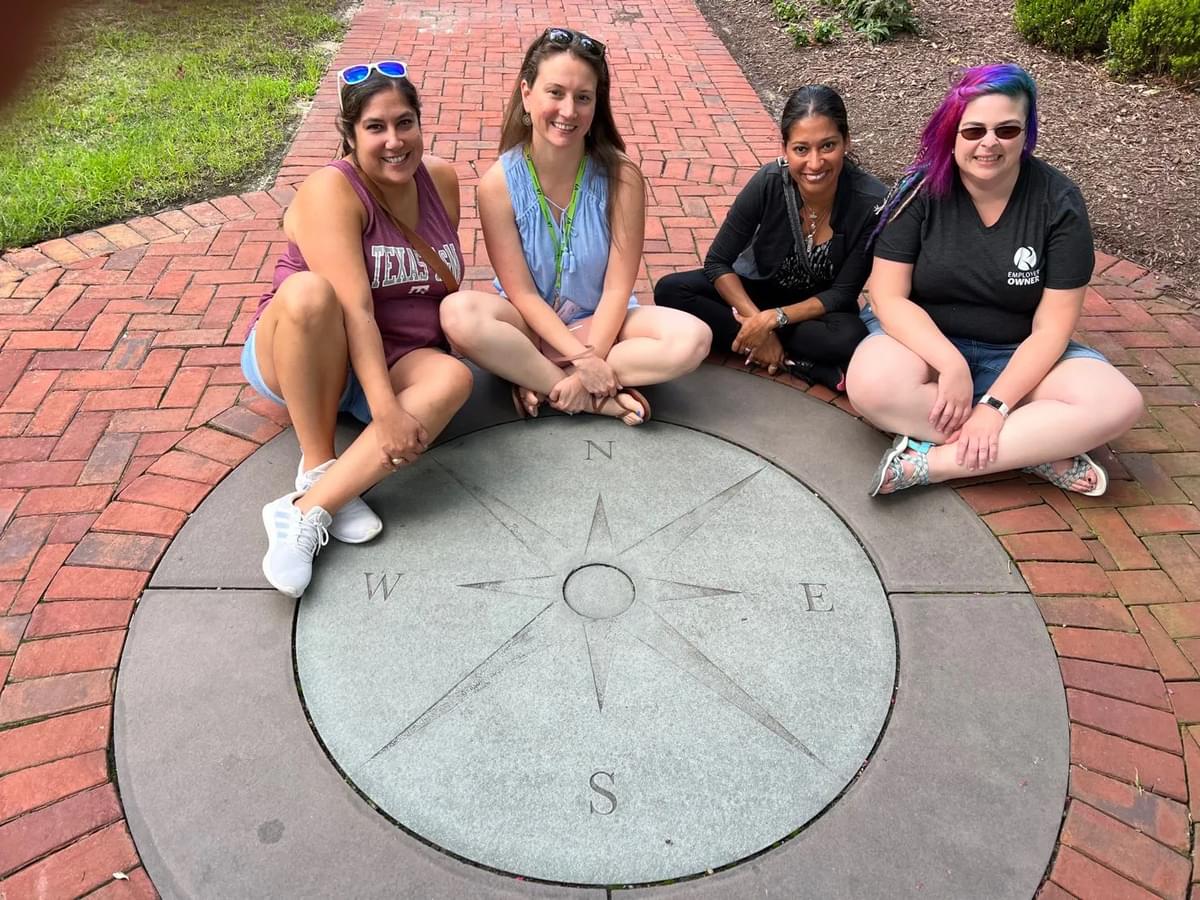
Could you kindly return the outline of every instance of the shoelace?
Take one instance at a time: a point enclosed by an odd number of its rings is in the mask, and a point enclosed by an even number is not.
[[[306,517],[302,517],[298,524],[298,531],[296,541],[298,547],[311,556],[315,557],[330,539],[327,527],[315,521],[311,521]]]

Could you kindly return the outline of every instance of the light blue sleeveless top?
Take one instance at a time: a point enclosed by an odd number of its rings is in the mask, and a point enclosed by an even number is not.
[[[610,249],[610,231],[607,218],[608,180],[590,156],[586,166],[573,223],[569,251],[564,251],[559,315],[568,325],[594,314],[602,294]],[[516,146],[500,157],[526,262],[539,295],[550,305],[554,303],[555,265],[555,249],[523,156],[524,146]],[[636,297],[631,295],[627,308],[638,307]],[[494,282],[495,289],[504,296],[498,277]],[[561,239],[561,224],[555,223]]]

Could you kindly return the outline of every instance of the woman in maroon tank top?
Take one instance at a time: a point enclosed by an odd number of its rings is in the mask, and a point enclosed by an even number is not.
[[[358,496],[401,465],[415,461],[471,393],[471,374],[464,364],[448,355],[438,321],[438,305],[462,275],[462,257],[458,242],[459,188],[456,173],[446,161],[423,155],[419,99],[402,62],[386,61],[346,68],[339,75],[343,157],[306,178],[283,220],[290,247],[276,269],[273,289],[261,302],[242,355],[242,368],[253,388],[288,407],[302,453],[295,489],[262,509],[269,543],[262,569],[277,590],[298,597],[309,584],[313,557],[330,536],[353,544],[372,539],[383,524]],[[334,455],[334,428],[341,409],[370,424],[339,458]]]

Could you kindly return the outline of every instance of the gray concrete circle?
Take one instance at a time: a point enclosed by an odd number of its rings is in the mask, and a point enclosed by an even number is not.
[[[568,575],[563,586],[563,596],[567,606],[583,617],[594,620],[608,619],[621,615],[633,605],[636,597],[636,590],[632,579],[619,568],[601,563],[591,563],[580,567]]]
[[[815,817],[837,797],[865,763],[886,719],[895,681],[895,629],[884,588],[858,540],[824,502],[790,474],[749,451],[695,430],[658,422],[632,430],[609,420],[553,418],[488,428],[445,443],[371,493],[389,525],[382,538],[365,547],[328,546],[298,611],[295,661],[305,704],[321,740],[346,777],[379,808],[424,839],[464,858],[517,875],[573,884],[647,883],[687,876],[733,863],[774,844]]]

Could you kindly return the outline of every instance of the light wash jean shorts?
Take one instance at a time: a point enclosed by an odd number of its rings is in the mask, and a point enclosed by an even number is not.
[[[960,351],[968,364],[973,381],[975,403],[988,391],[1004,369],[1020,343],[996,344],[947,336],[948,340]],[[1070,359],[1087,358],[1107,362],[1106,358],[1098,351],[1071,339],[1058,362]],[[860,317],[868,330],[868,338],[886,333],[869,304],[860,311]]]
[[[256,326],[248,336],[243,347],[240,362],[243,375],[253,389],[261,395],[281,405],[286,406],[285,401],[271,390],[264,381],[256,358]],[[356,419],[364,424],[370,424],[372,417],[364,391],[353,371],[348,369],[346,386],[339,401],[339,412],[348,412]]]

